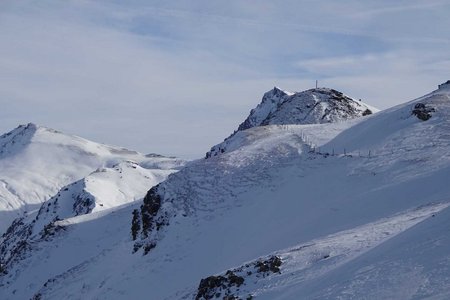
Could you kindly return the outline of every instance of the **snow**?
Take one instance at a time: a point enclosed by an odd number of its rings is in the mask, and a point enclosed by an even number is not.
[[[244,130],[253,127],[261,125],[266,118],[270,115],[275,112],[278,108],[288,97],[293,95],[295,93],[284,91],[277,87],[274,87],[272,90],[265,93],[260,104],[256,108],[252,109],[248,117],[243,123],[239,125],[239,130]]]
[[[335,123],[313,124],[278,124],[254,127],[239,131],[224,142],[223,152],[219,155],[191,162],[152,189],[161,198],[162,204],[156,215],[167,217],[169,223],[134,242],[131,237],[132,212],[140,209],[142,202],[137,200],[145,194],[146,167],[132,160],[106,165],[86,175],[60,193],[58,205],[54,207],[55,197],[45,203],[28,237],[25,229],[35,215],[31,215],[0,245],[11,251],[24,237],[31,249],[21,252],[8,266],[8,273],[0,277],[0,299],[28,299],[37,294],[44,299],[130,299],[146,297],[152,299],[193,299],[201,279],[233,269],[245,278],[245,285],[231,291],[242,297],[252,294],[257,299],[396,299],[449,298],[450,263],[448,229],[450,225],[450,191],[447,186],[450,175],[450,95],[442,89],[375,115]],[[255,273],[247,274],[252,262],[270,255],[282,257],[280,272],[258,277]],[[73,210],[74,196],[85,192],[94,196],[95,205],[90,213],[77,215]],[[436,108],[429,121],[422,121],[410,113],[418,102]],[[142,249],[132,253],[136,243],[154,242],[156,246],[145,255]],[[62,219],[54,221],[54,235],[43,235],[43,229],[57,214]],[[125,198],[139,201],[126,203]],[[121,192],[131,196],[122,198]]]
[[[122,148],[104,145],[92,142],[76,136],[67,135],[49,128],[43,127],[31,124],[20,126],[9,133],[0,136],[0,233],[3,233],[12,220],[28,212],[34,211],[40,207],[41,203],[53,196],[64,186],[79,180],[99,168],[112,166],[124,161],[133,161],[140,164],[145,168],[158,169],[179,169],[185,162],[173,158],[159,157],[147,157],[140,153]],[[158,170],[154,176],[158,177],[158,182],[162,180],[161,174]]]
[[[262,125],[275,124],[281,125],[290,124],[310,124],[334,122],[351,119],[362,115],[360,114],[368,108],[373,113],[379,110],[362,102],[351,98],[335,90],[327,88],[318,88],[296,93],[287,92],[275,87],[274,89],[265,93],[260,104],[254,109],[250,113],[247,119],[239,126],[238,130],[244,130],[253,127]]]
[[[296,93],[289,93],[274,87],[274,89],[264,94],[262,101],[256,108],[252,110],[247,118],[231,136],[224,140],[224,142],[215,146],[206,154],[206,158],[219,155],[227,150],[227,145],[230,139],[244,130],[263,125],[294,125],[334,123],[346,121],[377,112],[379,110],[362,102],[351,98],[338,91],[327,88],[318,88]]]
[[[254,262],[247,262],[238,268],[232,269],[233,273],[244,278],[244,284],[237,290],[232,291],[234,295],[244,298],[248,295],[252,295],[258,299],[309,299],[311,295],[305,296],[304,291],[305,285],[353,260],[399,234],[430,217],[447,208],[450,203],[438,203],[423,206],[382,219],[378,221],[309,241],[284,250],[278,251],[269,255],[279,257],[282,261],[280,273],[267,274],[263,276],[258,272]],[[195,296],[196,292],[194,289],[188,296]],[[216,293],[225,292],[216,288]],[[267,257],[257,259],[264,261]]]

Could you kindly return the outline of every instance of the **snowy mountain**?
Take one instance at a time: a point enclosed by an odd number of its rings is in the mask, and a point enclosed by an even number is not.
[[[207,158],[227,151],[229,139],[239,132],[256,126],[273,125],[311,124],[334,123],[353,119],[372,114],[379,110],[360,101],[351,98],[336,90],[327,88],[317,88],[295,93],[287,92],[276,87],[265,93],[260,104],[256,108],[252,109],[249,116],[241,123],[236,131],[222,143],[213,147],[206,155]]]
[[[255,109],[251,110],[250,114],[244,122],[240,124],[238,130],[244,130],[252,127],[264,125],[303,124],[318,124],[343,121],[371,114],[378,110],[360,101],[351,98],[336,90],[327,88],[317,88],[295,93],[280,90],[276,86],[274,89],[264,94],[262,101]]]
[[[97,197],[95,203],[101,204],[119,195],[113,187],[97,191],[87,188],[86,180],[63,188],[61,192],[41,206],[39,211],[17,220],[0,241],[1,256],[0,299],[132,299],[145,297],[151,299],[321,299],[447,299],[449,295],[450,259],[450,239],[447,233],[450,226],[450,190],[447,185],[450,172],[450,90],[445,85],[434,92],[409,102],[366,117],[319,124],[283,124],[256,126],[237,132],[225,153],[192,162],[148,191],[143,200],[120,206],[115,202],[108,207],[90,210],[90,200],[77,202],[78,195],[85,195],[83,190]],[[133,172],[135,164],[124,162],[120,167],[111,165],[108,172],[96,171],[87,182],[103,176],[117,176],[117,167]],[[81,203],[80,210],[74,210],[74,203]],[[115,196],[100,196],[108,190]]]
[[[147,169],[158,169],[155,174],[156,178],[147,181],[147,184],[151,183],[155,184],[167,176],[161,176],[159,169],[165,170],[177,169],[185,163],[183,161],[171,158],[152,156],[146,156],[137,152],[117,147],[113,147],[92,142],[75,136],[67,135],[49,128],[42,127],[31,123],[27,125],[22,125],[8,133],[0,136],[0,234],[4,231],[15,218],[20,217],[26,212],[32,212],[38,209],[44,201],[55,195],[62,187],[82,179],[99,168],[110,168],[124,161],[130,161],[135,162]]]

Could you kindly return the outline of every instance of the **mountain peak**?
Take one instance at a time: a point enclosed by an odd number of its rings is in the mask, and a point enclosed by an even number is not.
[[[290,96],[294,93],[287,92],[277,87],[274,87],[273,89],[265,93],[264,94],[261,103],[255,108],[251,110],[250,114],[245,121],[238,126],[238,131],[244,130],[253,127],[258,126],[272,113],[276,110],[279,105],[283,102],[285,98]]]
[[[364,103],[360,100],[352,99],[341,92],[331,88],[322,87],[294,93],[287,92],[275,86],[273,89],[265,93],[259,105],[255,108],[251,110],[249,116],[239,125],[238,130],[233,133],[226,141],[237,132],[245,130],[253,127],[269,125],[284,125],[317,124],[337,122],[348,120],[363,116],[370,115],[378,110]],[[213,147],[206,155],[207,158],[216,155],[224,150],[222,143]]]
[[[22,124],[17,127],[9,132],[0,136],[0,138],[1,138],[9,136],[20,133],[27,132],[34,132],[40,127],[33,123],[29,123],[27,124]]]
[[[438,90],[450,90],[450,80],[447,80],[447,81],[439,85],[438,86]]]
[[[9,153],[13,153],[16,149],[25,145],[29,143],[37,131],[39,127],[33,123],[29,123],[25,125],[20,125],[16,128],[9,132],[0,136],[0,157],[8,154]]]
[[[265,93],[265,95],[277,96],[280,97],[288,95],[292,95],[294,93],[286,91],[276,86],[273,89]]]
[[[19,128],[31,129],[35,129],[34,130],[38,128],[39,126],[34,123],[31,122],[25,125],[19,125]]]
[[[360,101],[353,99],[334,89],[322,87],[294,93],[287,92],[275,86],[273,89],[265,93],[261,102],[257,107],[251,110],[250,114],[244,122],[238,126],[238,131],[257,126],[273,124],[281,125],[292,124],[310,124],[336,122],[354,118],[373,113],[377,110]]]

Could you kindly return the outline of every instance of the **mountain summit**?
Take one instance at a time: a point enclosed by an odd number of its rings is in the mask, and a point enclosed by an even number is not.
[[[450,80],[447,80],[447,81],[439,85],[438,88],[440,90],[450,90]]]
[[[217,155],[219,153],[224,152],[223,144],[238,132],[249,129],[253,127],[269,125],[291,125],[318,124],[339,122],[353,119],[371,114],[379,110],[372,107],[359,100],[353,99],[334,89],[326,88],[317,88],[295,93],[284,91],[275,86],[273,89],[265,93],[260,104],[255,108],[251,110],[249,116],[241,123],[236,131],[222,143],[211,148],[211,150],[206,154],[206,158]]]
[[[318,124],[336,122],[355,118],[371,114],[377,110],[362,102],[351,98],[336,90],[328,88],[317,88],[295,93],[283,91],[276,87],[265,93],[261,102],[257,107],[251,110],[250,114],[244,122],[240,124],[238,130],[244,130],[252,127],[264,125],[312,124]]]

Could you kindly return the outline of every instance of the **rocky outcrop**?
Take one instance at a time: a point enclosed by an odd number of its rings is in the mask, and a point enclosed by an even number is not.
[[[205,300],[218,298],[225,299],[251,299],[254,297],[251,294],[245,291],[245,286],[247,281],[254,283],[260,279],[272,275],[281,273],[281,269],[282,261],[280,257],[274,255],[257,260],[235,269],[226,271],[224,275],[210,276],[201,280],[197,290],[195,300]]]
[[[438,88],[442,90],[443,89],[450,89],[450,80],[447,80],[447,81],[439,85],[438,84]]]
[[[161,209],[162,205],[162,199],[158,192],[158,185],[148,191],[139,210],[137,209],[133,210],[131,229],[132,240],[136,241],[134,245],[133,252],[137,252],[140,248],[144,249],[144,255],[148,254],[150,250],[156,247],[157,235],[160,230],[165,226],[169,225],[169,217],[168,213]]]
[[[432,116],[432,112],[435,112],[435,109],[426,105],[423,103],[416,103],[412,111],[412,114],[416,116],[419,119],[423,121],[425,121],[429,120]]]
[[[261,103],[257,107],[251,110],[249,116],[239,125],[238,130],[239,131],[245,130],[256,126],[260,126],[268,117],[270,115],[276,111],[279,107],[292,93],[287,92],[275,87],[269,91],[264,94]]]

